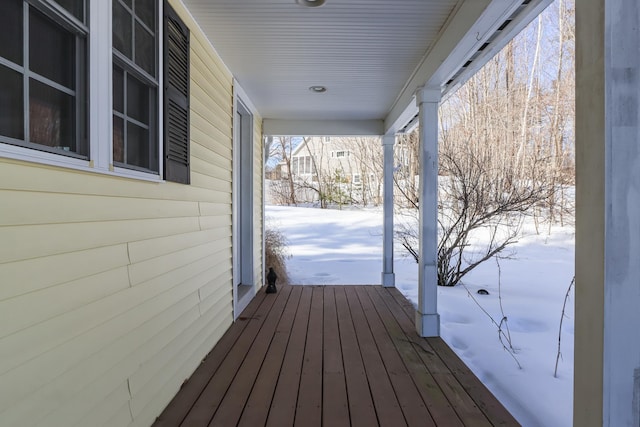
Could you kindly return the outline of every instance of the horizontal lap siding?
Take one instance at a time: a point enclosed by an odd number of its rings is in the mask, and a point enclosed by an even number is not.
[[[149,426],[232,322],[231,194],[232,182],[232,77],[179,1],[171,1],[191,31],[191,185],[147,182],[4,159],[0,159],[0,349],[0,425],[41,426]],[[261,218],[261,183],[256,188],[256,216]],[[261,129],[256,118],[256,150],[261,149]],[[262,253],[256,244],[257,265]]]

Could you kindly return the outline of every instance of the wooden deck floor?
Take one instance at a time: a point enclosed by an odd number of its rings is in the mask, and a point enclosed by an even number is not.
[[[413,325],[413,306],[395,289],[386,289],[379,286],[280,286],[277,294],[266,295],[262,292],[253,300],[235,324],[231,327],[156,421],[154,427],[197,426],[305,426],[363,426],[515,426],[517,422],[440,338],[418,338]]]

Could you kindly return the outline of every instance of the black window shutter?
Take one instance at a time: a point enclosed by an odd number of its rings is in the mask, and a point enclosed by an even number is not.
[[[165,13],[164,44],[164,147],[165,160],[164,165],[164,180],[187,184],[190,184],[190,140],[189,101],[190,81],[189,70],[190,66],[189,47],[189,30],[166,0],[164,6]]]

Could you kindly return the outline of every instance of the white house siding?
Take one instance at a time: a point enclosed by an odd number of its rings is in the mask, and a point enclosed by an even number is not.
[[[179,1],[173,0],[172,4],[191,30],[191,185],[149,182],[0,158],[0,362],[0,426],[149,426],[232,322],[231,198],[232,132],[232,77]],[[256,221],[261,229],[261,183],[256,188]],[[256,275],[261,274],[261,234],[256,241]],[[262,153],[260,117],[256,117],[256,152]],[[262,161],[256,155],[256,183],[262,177]]]

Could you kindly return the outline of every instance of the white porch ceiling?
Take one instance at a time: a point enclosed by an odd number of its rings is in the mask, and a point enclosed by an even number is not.
[[[329,0],[321,7],[303,7],[294,0],[183,0],[221,57],[265,120],[280,123],[280,128],[312,129],[314,124],[336,121],[362,123],[374,120],[387,130],[391,112],[395,110],[395,116],[401,116],[417,86],[428,83],[428,79],[439,72],[439,78],[449,79],[495,29],[518,8],[524,9],[520,0]],[[308,88],[315,85],[327,86],[327,93],[313,94]],[[445,60],[457,50],[457,59],[450,64]],[[433,63],[429,64],[429,54],[438,54]],[[535,0],[530,3],[547,3],[551,0]],[[452,70],[442,70],[444,62]]]

